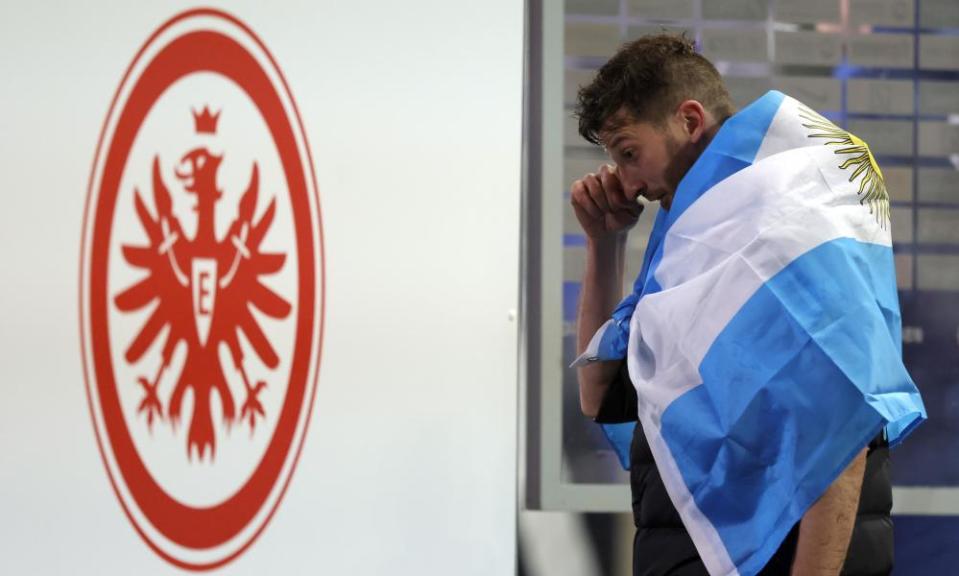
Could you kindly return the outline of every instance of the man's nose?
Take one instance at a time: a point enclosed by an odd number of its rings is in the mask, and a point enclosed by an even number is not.
[[[633,201],[638,197],[645,188],[645,183],[640,179],[633,177],[621,170],[618,171],[620,180],[623,186],[624,193],[628,200]]]

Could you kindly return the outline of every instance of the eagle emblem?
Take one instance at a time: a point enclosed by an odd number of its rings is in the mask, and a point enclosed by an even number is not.
[[[146,277],[115,296],[115,304],[121,311],[130,312],[158,303],[125,352],[126,361],[136,363],[167,327],[162,349],[162,363],[154,375],[137,378],[144,394],[138,410],[145,415],[147,426],[168,417],[173,425],[180,419],[184,392],[192,391],[194,405],[188,433],[187,455],[214,456],[216,440],[210,407],[215,395],[220,403],[223,419],[229,424],[236,418],[247,421],[252,433],[258,418],[266,415],[258,397],[266,381],[250,382],[238,338],[241,332],[249,341],[261,361],[269,368],[277,367],[277,354],[251,312],[252,307],[273,318],[286,318],[292,305],[261,282],[261,277],[278,272],[284,264],[286,254],[262,252],[260,246],[273,220],[276,200],[271,200],[264,214],[257,220],[253,220],[259,192],[258,165],[253,163],[248,185],[239,200],[238,214],[223,238],[217,238],[214,229],[216,210],[224,195],[216,179],[223,158],[201,145],[183,154],[174,172],[186,192],[195,197],[196,234],[188,239],[172,209],[171,192],[161,176],[160,157],[154,156],[152,168],[152,197],[157,215],[151,215],[139,190],[135,192],[135,212],[149,241],[148,245],[123,245],[123,257],[132,266],[148,271]],[[161,405],[157,391],[162,377],[169,367],[175,347],[183,341],[187,345],[187,356],[166,406]],[[217,350],[224,343],[246,389],[239,409],[227,383]],[[200,114],[194,113],[197,135],[215,134],[218,116],[205,107]]]
[[[319,377],[325,310],[324,246],[319,194],[307,135],[288,83],[275,58],[247,24],[221,10],[197,8],[174,15],[148,36],[123,73],[103,123],[90,177],[80,253],[79,314],[87,402],[102,462],[123,513],[149,548],[178,569],[209,570],[225,565],[248,549],[271,521],[291,481],[307,437]]]

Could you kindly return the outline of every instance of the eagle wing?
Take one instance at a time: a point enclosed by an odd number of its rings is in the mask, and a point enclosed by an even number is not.
[[[272,318],[285,318],[291,311],[291,304],[263,283],[261,277],[277,273],[285,264],[286,254],[262,252],[261,247],[264,238],[272,225],[276,210],[276,199],[271,199],[263,214],[257,221],[254,217],[259,193],[259,166],[254,162],[249,183],[239,202],[236,219],[232,222],[223,243],[223,263],[227,265],[227,271],[220,281],[218,306],[229,309],[230,313],[220,314],[218,318],[220,326],[214,328],[227,345],[236,364],[240,367],[243,357],[238,337],[242,332],[262,362],[272,370],[278,365],[279,359],[272,345],[251,311],[252,307]]]
[[[118,294],[114,301],[120,311],[129,312],[141,309],[159,299],[159,303],[125,352],[126,360],[131,363],[138,361],[156,339],[166,325],[173,326],[164,345],[163,354],[164,364],[168,363],[177,342],[186,336],[191,316],[190,309],[189,278],[184,275],[176,256],[176,249],[182,249],[189,244],[176,217],[172,212],[171,196],[160,174],[159,159],[154,157],[152,174],[153,196],[156,218],[150,213],[139,190],[135,190],[135,207],[138,218],[148,240],[148,245],[122,245],[123,258],[132,266],[147,271],[146,276]]]

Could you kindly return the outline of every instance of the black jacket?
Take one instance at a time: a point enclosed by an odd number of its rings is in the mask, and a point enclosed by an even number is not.
[[[641,426],[637,424],[632,441],[630,478],[634,521],[637,530],[634,539],[634,576],[698,576],[708,574],[666,491]],[[856,523],[842,574],[850,576],[888,575],[893,565],[893,528],[890,514],[892,499],[889,471],[889,450],[881,434],[870,443]],[[623,362],[623,367],[606,393],[596,421],[602,423],[637,421],[637,397]],[[761,573],[765,576],[788,575],[798,537],[797,523]]]

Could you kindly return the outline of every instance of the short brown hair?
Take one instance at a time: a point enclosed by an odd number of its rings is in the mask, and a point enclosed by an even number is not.
[[[579,133],[588,141],[599,145],[601,131],[617,127],[607,124],[618,120],[620,111],[627,112],[627,121],[646,121],[658,124],[683,101],[689,99],[697,100],[721,122],[733,114],[733,107],[729,94],[717,70],[706,58],[695,52],[693,42],[684,35],[663,34],[645,36],[623,45],[615,55],[600,69],[592,82],[579,90],[576,112],[579,122]]]

